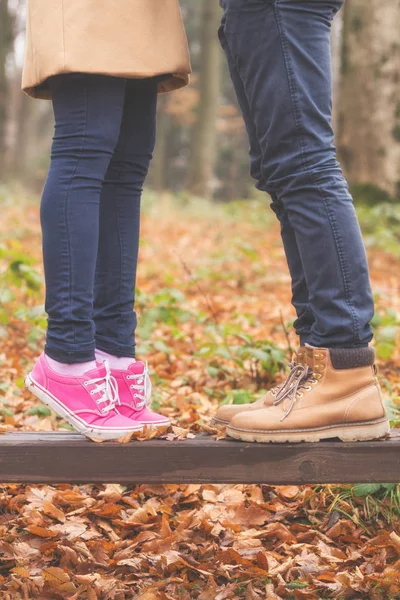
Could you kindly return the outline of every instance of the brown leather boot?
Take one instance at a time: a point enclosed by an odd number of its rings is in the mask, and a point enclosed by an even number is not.
[[[221,429],[229,424],[234,416],[242,412],[255,410],[271,406],[274,404],[276,396],[283,384],[271,388],[262,398],[253,403],[241,404],[234,404],[224,405],[219,408],[216,415],[212,419],[210,422],[210,426],[218,429]],[[304,364],[305,358],[305,348],[303,346],[293,353],[292,360],[290,364],[291,370],[296,365]]]
[[[383,404],[380,386],[376,374],[376,368],[374,364],[375,354],[372,348],[330,350],[322,348],[315,348],[307,346],[305,354],[305,364],[298,364],[294,366],[284,385],[280,387],[272,406],[251,411],[241,412],[233,417],[226,433],[236,439],[251,442],[314,442],[330,438],[339,438],[343,441],[356,441],[377,439],[388,434],[390,429]]]

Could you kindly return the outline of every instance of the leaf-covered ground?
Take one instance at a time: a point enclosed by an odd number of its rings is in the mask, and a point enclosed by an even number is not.
[[[175,485],[171,486],[37,486],[5,485],[0,488],[0,593],[2,599],[62,599],[219,600],[234,598],[272,600],[334,598],[383,600],[400,597],[400,486],[336,487]],[[167,434],[170,439],[196,434],[221,401],[244,402],[259,396],[263,390],[283,377],[282,366],[297,342],[289,327],[294,316],[290,303],[289,279],[277,227],[265,202],[250,202],[223,207],[200,202],[148,196],[145,203],[137,299],[139,318],[138,355],[149,360],[155,386],[154,401],[161,411],[173,418],[175,427]],[[23,376],[42,348],[44,323],[40,257],[40,236],[37,198],[26,198],[25,192],[1,190],[0,273],[0,373],[1,429],[52,430],[69,427],[33,399],[23,387]],[[375,247],[373,235],[369,235],[369,257],[378,310],[374,322],[381,375],[394,423],[400,384],[399,356],[397,348],[399,303],[400,261]]]

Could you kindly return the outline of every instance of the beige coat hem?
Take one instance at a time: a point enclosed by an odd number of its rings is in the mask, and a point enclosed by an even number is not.
[[[167,92],[187,85],[191,70],[187,42],[178,0],[28,0],[25,57],[21,88],[29,95],[36,98],[50,99],[51,93],[46,81],[52,76],[67,73],[92,73],[127,78],[144,78],[165,75],[159,82],[159,92]]]
[[[101,74],[130,79],[141,79],[165,75],[165,78],[158,85],[158,93],[166,93],[185,87],[189,82],[190,74],[185,75],[181,74],[169,73],[164,74],[160,73],[103,73],[95,71],[84,70],[85,73]],[[49,77],[45,77],[44,79],[36,84],[30,85],[25,81],[21,89],[28,95],[33,98],[40,99],[51,100],[51,93],[50,88],[46,85]],[[51,75],[56,75],[81,71],[60,69],[59,72],[55,72]]]

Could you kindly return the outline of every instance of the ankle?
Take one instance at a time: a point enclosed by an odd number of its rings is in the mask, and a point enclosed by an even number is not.
[[[99,362],[103,362],[106,360],[108,360],[111,369],[120,370],[127,370],[132,363],[136,362],[134,357],[118,357],[96,348],[95,354],[96,352],[96,357]]]
[[[46,355],[45,354],[45,359],[51,369],[60,375],[67,376],[77,377],[82,376],[87,372],[93,369],[96,369],[96,361],[91,361],[80,363],[75,363],[71,364],[63,363],[57,361]]]
[[[352,369],[371,366],[375,363],[375,349],[372,347],[355,347],[353,348],[333,348],[329,350],[331,361],[333,368],[337,370]]]

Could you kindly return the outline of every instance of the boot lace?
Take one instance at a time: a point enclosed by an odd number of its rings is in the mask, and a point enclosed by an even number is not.
[[[289,402],[289,406],[281,419],[281,421],[285,420],[292,410],[297,399],[297,398],[302,396],[300,389],[311,390],[311,386],[307,385],[310,383],[317,383],[318,380],[314,377],[313,370],[308,366],[291,363],[291,370],[285,382],[280,386],[278,391],[274,394],[275,398],[274,405],[278,405],[288,398]]]
[[[105,360],[103,364],[106,370],[106,375],[101,377],[91,379],[84,382],[84,386],[95,386],[89,393],[92,395],[101,394],[101,397],[95,400],[96,404],[108,403],[101,410],[102,414],[106,414],[114,410],[117,404],[120,404],[117,381],[111,374],[111,372],[108,360]]]
[[[130,388],[136,392],[133,395],[135,399],[139,400],[139,402],[135,402],[136,409],[140,410],[145,407],[150,407],[151,403],[151,399],[152,387],[151,380],[149,374],[148,368],[148,364],[146,361],[145,365],[144,372],[140,374],[132,374],[127,376],[127,380],[132,380],[136,383],[131,384]]]

